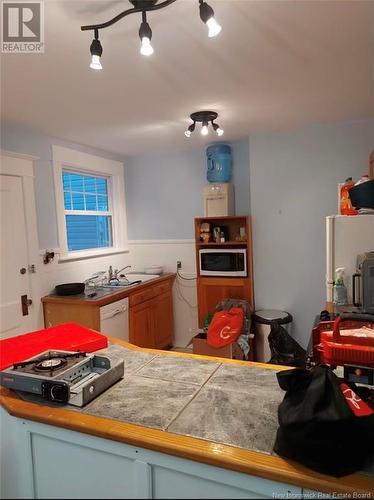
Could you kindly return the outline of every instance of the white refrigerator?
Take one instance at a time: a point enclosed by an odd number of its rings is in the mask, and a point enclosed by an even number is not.
[[[326,217],[326,298],[327,302],[333,302],[333,283],[335,276],[335,269],[341,267],[345,267],[345,283],[348,293],[348,303],[352,305],[352,276],[356,271],[356,263],[357,255],[374,250],[374,214],[363,214],[354,216],[335,215]]]

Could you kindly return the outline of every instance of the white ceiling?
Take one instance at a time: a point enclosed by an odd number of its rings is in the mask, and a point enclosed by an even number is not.
[[[164,150],[184,149],[199,146],[212,140],[212,134],[205,139],[197,132],[188,140],[183,135],[191,112],[205,108],[218,111],[220,126],[225,129],[224,139],[233,140],[261,130],[289,129],[308,123],[358,119],[374,115],[374,1],[323,1],[209,0],[223,29],[218,38],[208,39],[205,25],[199,19],[197,0],[179,0],[167,8],[149,14],[148,19],[153,31],[154,56],[147,58],[139,54],[139,15],[131,15],[110,28],[102,31],[100,36],[104,50],[102,61],[104,69],[100,73],[89,69],[89,48],[92,37],[91,32],[80,32],[80,25],[106,21],[130,5],[127,0],[89,1],[67,0],[45,0],[45,55],[2,55],[2,118],[32,127],[50,135],[128,155]]]

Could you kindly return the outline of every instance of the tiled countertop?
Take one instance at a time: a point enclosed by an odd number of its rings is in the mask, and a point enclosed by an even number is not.
[[[134,351],[118,345],[112,345],[107,349],[98,352],[112,357],[121,357],[125,363],[125,375],[123,379],[80,411],[88,414],[110,418],[184,435],[195,437],[271,454],[277,428],[277,409],[285,394],[278,386],[275,371],[251,366],[237,366],[224,364],[214,361],[197,360],[183,357],[170,357]]]

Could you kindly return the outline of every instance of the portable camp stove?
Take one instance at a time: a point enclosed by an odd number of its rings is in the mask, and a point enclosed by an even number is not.
[[[42,353],[25,361],[14,364],[12,367],[0,372],[0,385],[16,390],[36,394],[47,400],[82,407],[120,379],[124,373],[124,361],[120,360],[113,362],[108,357],[78,352],[51,350]]]

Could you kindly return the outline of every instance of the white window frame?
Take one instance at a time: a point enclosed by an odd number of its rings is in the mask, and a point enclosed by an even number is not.
[[[124,167],[122,163],[63,147],[52,145],[53,163],[58,231],[60,256],[59,261],[76,260],[128,252],[125,194]],[[63,170],[101,176],[108,177],[108,193],[109,211],[112,216],[112,247],[71,251],[68,250],[67,236],[65,214],[70,211],[65,210],[62,174]],[[71,211],[77,215],[93,215],[93,211]],[[106,211],[99,215],[109,215]]]

